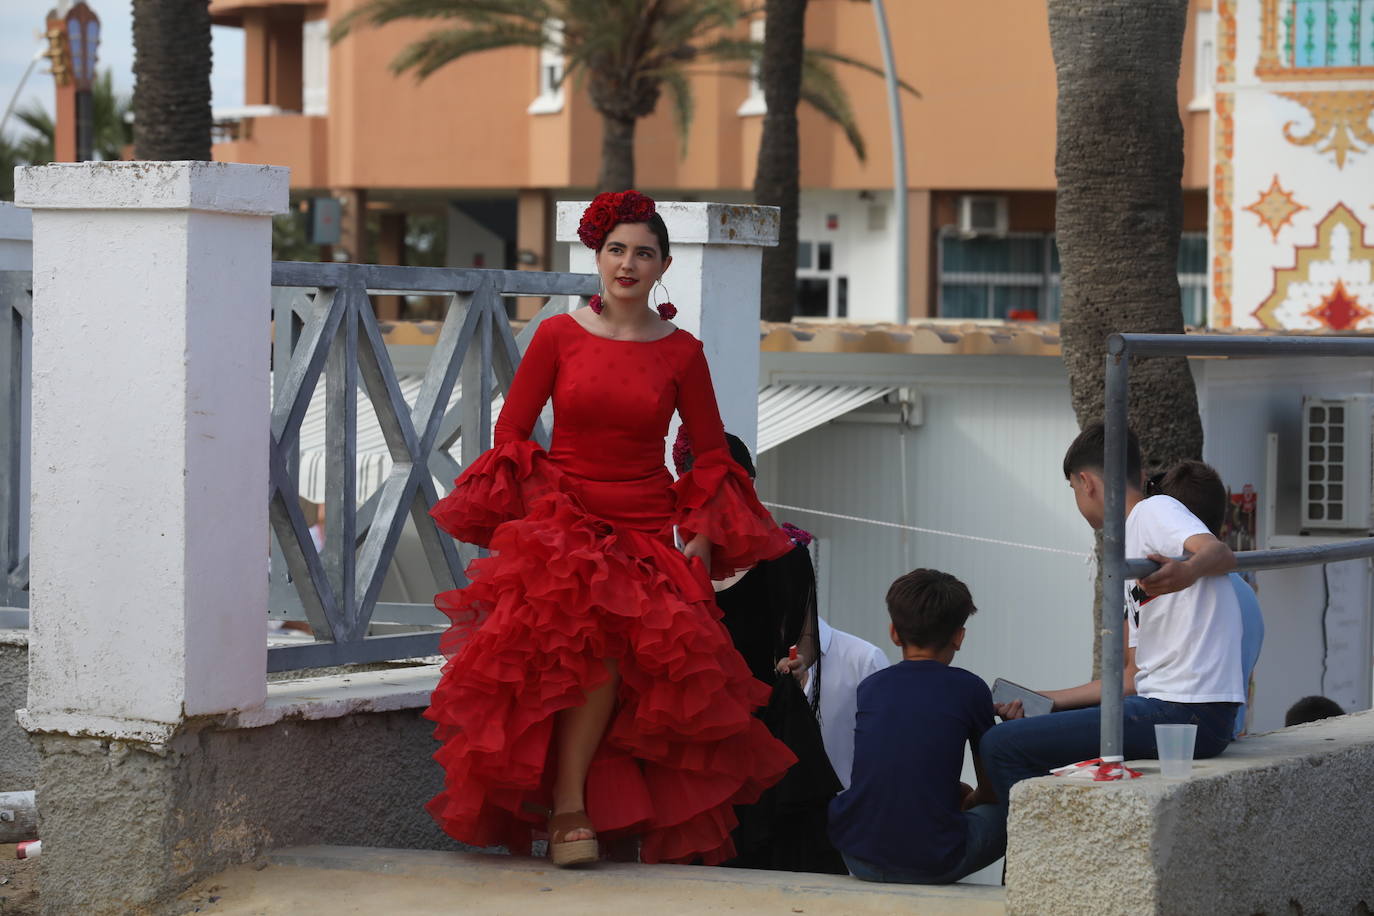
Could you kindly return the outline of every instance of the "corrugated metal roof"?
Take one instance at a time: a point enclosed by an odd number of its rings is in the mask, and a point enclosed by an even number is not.
[[[894,389],[890,386],[858,385],[769,385],[760,390],[758,405],[758,430],[757,453],[762,454],[793,438],[886,395]]]
[[[317,503],[325,502],[326,423],[324,381],[323,376],[317,385],[302,423],[299,438],[301,458],[297,490],[301,498]],[[365,390],[360,389],[357,404],[356,493],[360,504],[379,488],[391,470],[392,459],[374,410]],[[397,382],[405,402],[413,409],[423,381],[421,375],[400,375]],[[456,407],[461,397],[460,386],[455,385],[449,401],[449,408]],[[504,399],[497,395],[493,403],[492,420],[499,414]],[[451,481],[436,481],[442,490],[446,490]]]

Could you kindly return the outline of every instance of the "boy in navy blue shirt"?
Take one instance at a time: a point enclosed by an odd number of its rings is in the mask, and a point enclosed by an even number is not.
[[[829,835],[855,877],[871,881],[922,884],[950,884],[995,862],[1006,851],[1005,825],[984,776],[978,750],[981,737],[994,723],[994,707],[988,687],[978,676],[950,664],[963,642],[967,617],[976,611],[967,587],[952,575],[920,568],[897,579],[887,593],[891,637],[902,649],[903,661],[868,677],[859,686],[851,787],[831,801]],[[979,785],[975,791],[960,782],[966,741],[971,746]]]

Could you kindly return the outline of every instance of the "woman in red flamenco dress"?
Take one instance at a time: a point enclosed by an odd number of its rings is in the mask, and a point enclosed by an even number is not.
[[[425,716],[435,721],[446,788],[426,806],[447,833],[465,843],[528,853],[534,829],[547,829],[555,865],[594,862],[601,842],[639,835],[642,861],[718,863],[732,856],[733,805],[748,804],[781,778],[795,758],[753,714],[769,695],[735,650],[714,602],[711,581],[791,550],[791,541],[757,500],[749,476],[730,459],[701,343],[667,321],[676,312],[669,302],[650,310],[650,292],[670,263],[667,231],[650,198],[629,191],[598,196],[584,215],[578,234],[595,254],[604,292],[583,309],[546,319],[538,328],[510,387],[495,429],[495,446],[472,464],[431,512],[439,526],[465,542],[491,547],[491,555],[470,564],[468,587],[437,595],[436,604],[453,622],[440,644],[448,660]],[[698,453],[694,469],[674,482],[664,465],[666,432],[676,409]],[[543,405],[552,396],[556,419],[548,452],[528,439]],[[685,547],[675,548],[674,525]]]

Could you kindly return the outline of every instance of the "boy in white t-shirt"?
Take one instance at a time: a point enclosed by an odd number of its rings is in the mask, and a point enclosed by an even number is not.
[[[1239,704],[1245,700],[1241,660],[1241,617],[1236,595],[1226,575],[1236,565],[1233,553],[1178,501],[1166,495],[1144,497],[1139,447],[1134,434],[1128,434],[1125,551],[1127,558],[1148,557],[1162,567],[1142,580],[1125,582],[1127,621],[1124,682],[1124,752],[1127,759],[1157,758],[1154,724],[1197,724],[1195,756],[1204,759],[1221,753],[1230,741]],[[1053,768],[1097,756],[1099,750],[1101,681],[1045,693],[1055,702],[1052,714],[1006,722],[991,729],[982,740],[982,757],[999,798],[1005,807],[1012,785],[1023,779],[1047,774]],[[1101,423],[1086,427],[1066,453],[1063,469],[1082,515],[1095,528],[1102,527],[1104,515],[1104,431]],[[1017,709],[998,710],[1006,718],[1015,718]]]

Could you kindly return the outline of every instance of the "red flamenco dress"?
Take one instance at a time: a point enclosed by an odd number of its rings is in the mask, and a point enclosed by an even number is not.
[[[470,564],[468,587],[437,595],[436,604],[453,622],[440,644],[448,660],[425,716],[436,722],[437,760],[446,770],[445,789],[426,807],[448,834],[465,843],[526,853],[552,799],[555,713],[576,705],[608,676],[603,659],[618,659],[621,678],[616,709],[587,776],[586,810],[601,840],[640,833],[642,861],[718,863],[733,856],[734,805],[753,803],[796,759],[753,714],[770,696],[733,647],[714,600],[707,569],[674,549],[672,527],[687,539],[703,533],[714,546],[710,570],[719,576],[786,553],[793,545],[757,500],[747,474],[730,459],[701,343],[684,330],[650,343],[596,337],[567,314],[541,324],[512,384],[495,430],[495,446],[471,465],[432,511],[438,525],[462,541],[490,547],[491,555]],[[674,410],[680,413],[697,456],[694,469],[675,483],[664,466],[664,439]],[[527,438],[548,398],[552,397],[557,418],[548,453]]]

